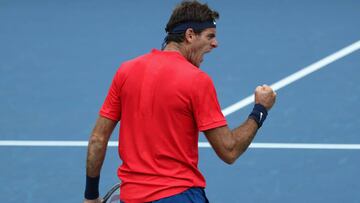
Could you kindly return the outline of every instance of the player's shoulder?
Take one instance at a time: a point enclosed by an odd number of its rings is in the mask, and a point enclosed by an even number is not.
[[[214,88],[214,83],[211,77],[206,73],[202,71],[198,74],[196,81],[197,81],[196,83],[199,87],[203,86],[209,88]]]
[[[120,67],[122,67],[133,66],[133,65],[145,60],[149,57],[150,53],[145,53],[147,54],[143,54],[133,58],[127,60],[123,62],[122,63]]]
[[[130,71],[132,67],[139,65],[141,63],[148,57],[149,53],[147,53],[127,60],[122,62],[118,68],[117,73],[121,73],[122,74],[126,73]]]
[[[198,68],[195,75],[196,79],[199,80],[210,82],[212,81],[212,80],[209,74],[208,74],[204,71]]]

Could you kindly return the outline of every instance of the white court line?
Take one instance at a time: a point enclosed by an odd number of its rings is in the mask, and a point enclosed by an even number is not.
[[[275,91],[288,85],[318,70],[335,61],[360,49],[360,40],[314,63],[287,77],[271,85],[271,86]],[[360,144],[332,144],[294,143],[252,143],[249,148],[257,148],[292,149],[360,149]],[[0,146],[25,146],[64,147],[82,147],[87,146],[88,141],[36,141],[22,140],[14,141],[16,140],[0,141]],[[250,104],[254,101],[254,95],[250,95],[244,99],[222,110],[224,117]],[[199,142],[199,148],[206,148],[210,147],[210,144],[206,142]],[[112,141],[107,144],[111,147],[117,146],[117,141]]]
[[[271,149],[323,149],[334,150],[338,149],[359,150],[360,148],[360,144],[328,144],[306,143],[252,143],[248,148]],[[40,141],[18,140],[8,140],[6,141],[0,141],[0,146],[17,147],[75,147],[88,147],[88,141]],[[211,148],[210,144],[207,142],[199,142],[198,144],[199,148]],[[108,144],[109,147],[118,147],[118,141],[110,141]]]
[[[294,73],[271,85],[272,89],[275,91],[280,89],[306,76],[318,70],[335,61],[340,59],[345,56],[350,54],[360,49],[360,40],[356,42],[330,55],[304,68],[299,71]],[[222,110],[222,111],[225,117],[226,116],[233,113],[250,104],[254,102],[254,96],[253,94],[241,100],[240,101],[229,106]]]

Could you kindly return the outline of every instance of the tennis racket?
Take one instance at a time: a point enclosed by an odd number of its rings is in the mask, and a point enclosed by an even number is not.
[[[115,185],[106,193],[106,194],[103,198],[102,203],[119,203],[120,197],[120,190],[119,192],[120,183],[119,183]]]

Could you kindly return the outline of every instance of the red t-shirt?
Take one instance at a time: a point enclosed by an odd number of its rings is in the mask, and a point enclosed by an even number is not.
[[[121,120],[119,139],[119,155],[123,162],[118,171],[118,175],[121,181],[121,199],[126,202],[143,202],[152,201],[179,193],[191,187],[205,187],[205,180],[198,168],[198,132],[226,125],[227,124],[220,108],[213,83],[209,76],[198,68],[190,63],[179,52],[153,50],[150,53],[126,62],[121,65],[114,78],[105,101],[100,111],[101,116],[114,120]]]

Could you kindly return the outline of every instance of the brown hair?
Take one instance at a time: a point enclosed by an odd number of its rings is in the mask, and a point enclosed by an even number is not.
[[[219,18],[219,13],[216,11],[209,8],[207,4],[203,4],[195,0],[185,0],[175,7],[169,20],[166,26],[165,30],[168,34],[163,42],[166,44],[172,41],[180,43],[184,41],[184,33],[171,33],[171,30],[177,25],[184,22],[191,21],[203,22],[208,21],[212,21]],[[195,33],[200,33],[204,30],[194,30]]]

